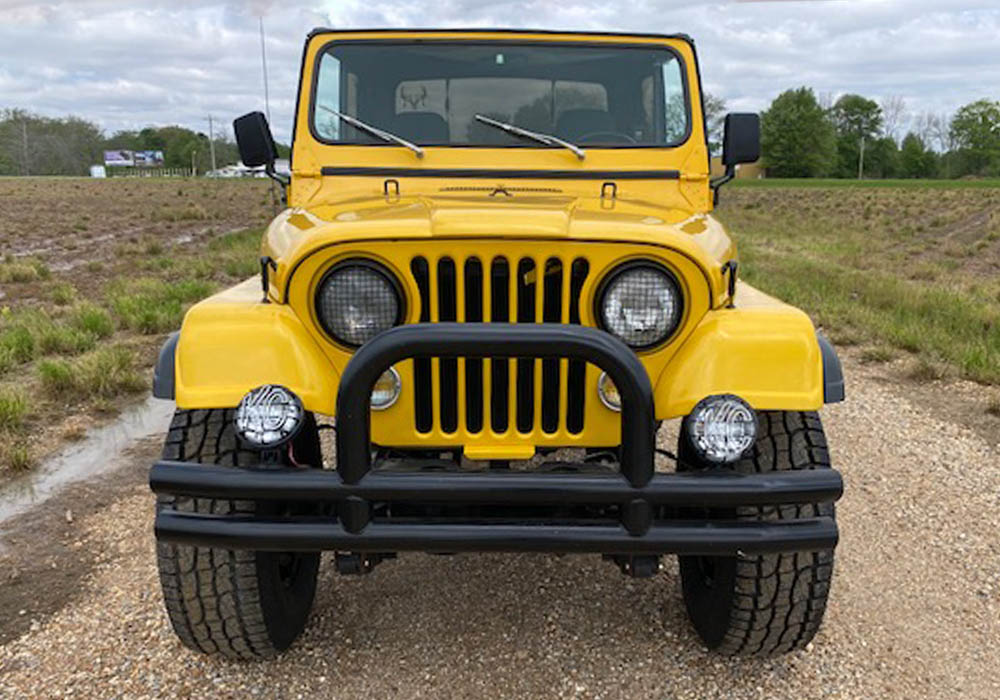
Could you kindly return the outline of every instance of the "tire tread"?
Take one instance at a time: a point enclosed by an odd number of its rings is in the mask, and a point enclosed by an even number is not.
[[[269,658],[279,653],[268,631],[260,594],[255,551],[227,550],[157,542],[157,560],[164,603],[173,629],[183,644],[196,651],[242,660]],[[177,410],[164,443],[163,459],[233,465],[250,465],[256,457],[254,453],[241,449],[232,426],[232,409]],[[159,496],[156,508],[208,514],[253,514],[254,506],[249,502],[232,500]]]
[[[833,550],[738,556],[728,626],[723,637],[714,650],[722,655],[745,656],[772,655],[802,649],[813,639],[822,622],[830,589],[833,567]],[[821,421],[815,412],[760,412],[760,435],[749,455],[735,465],[736,470],[747,473],[830,468],[831,464]],[[770,521],[826,516],[834,517],[834,504],[809,504],[738,508],[736,515],[741,520]]]

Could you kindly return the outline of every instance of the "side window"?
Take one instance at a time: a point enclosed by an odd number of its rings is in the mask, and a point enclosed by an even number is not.
[[[664,142],[669,143],[677,143],[683,139],[687,131],[687,107],[683,80],[680,63],[676,59],[672,58],[662,65],[663,94],[665,103],[664,116]]]
[[[320,104],[339,111],[343,110],[341,98],[341,71],[340,60],[329,54],[324,54],[320,62],[316,88],[315,125],[316,130],[321,138],[329,140],[339,140],[341,132],[339,118],[319,108]]]

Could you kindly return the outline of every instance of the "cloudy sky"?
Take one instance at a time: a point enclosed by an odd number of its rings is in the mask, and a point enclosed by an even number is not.
[[[96,121],[106,130],[179,123],[206,132],[209,113],[227,126],[236,115],[264,106],[257,18],[263,16],[267,37],[272,121],[276,137],[286,141],[290,133],[298,66],[304,37],[310,28],[476,26],[689,33],[697,40],[707,90],[725,98],[732,110],[760,110],[783,89],[807,84],[822,93],[858,92],[876,99],[892,95],[904,96],[910,112],[950,112],[963,104],[985,97],[1000,99],[1000,2],[996,0],[739,0],[711,2],[700,0],[563,0],[544,2],[521,0],[437,0],[430,2],[387,0],[77,0],[62,2],[39,0],[0,0],[0,107],[18,107],[53,116],[71,113]]]

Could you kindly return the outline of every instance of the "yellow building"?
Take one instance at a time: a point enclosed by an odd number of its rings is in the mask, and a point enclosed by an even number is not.
[[[737,165],[737,178],[741,179],[746,178],[760,179],[765,177],[765,170],[760,160],[754,163]],[[722,163],[721,157],[713,157],[711,160],[711,175],[713,178],[721,176],[725,174],[725,168]]]

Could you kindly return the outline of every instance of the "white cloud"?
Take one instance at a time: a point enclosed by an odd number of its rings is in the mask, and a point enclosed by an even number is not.
[[[697,39],[706,88],[726,98],[733,109],[763,109],[781,90],[805,84],[828,93],[857,92],[868,96],[903,95],[911,111],[950,111],[981,96],[1000,100],[1000,11],[995,0],[858,0],[743,2],[702,2],[694,0],[636,0],[626,5],[598,1],[532,2],[528,0],[441,0],[437,3],[297,0],[173,0],[169,1],[85,0],[40,3],[33,0],[0,0],[0,106],[20,107],[52,115],[72,113],[97,121],[106,130],[176,123],[205,131],[209,113],[222,122],[263,105],[258,29],[259,13],[265,18],[273,127],[279,139],[289,138],[302,43],[312,26],[350,27],[521,26],[554,29],[688,33]]]

